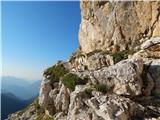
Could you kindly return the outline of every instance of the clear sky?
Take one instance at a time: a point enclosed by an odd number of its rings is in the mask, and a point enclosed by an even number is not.
[[[3,75],[15,76],[19,78],[23,78],[32,80],[37,79],[42,79],[42,74],[44,70],[48,67],[53,65],[58,60],[68,60],[69,56],[78,48],[78,35],[80,20],[80,7],[79,2],[57,2],[51,1],[53,2],[2,2],[2,55]]]

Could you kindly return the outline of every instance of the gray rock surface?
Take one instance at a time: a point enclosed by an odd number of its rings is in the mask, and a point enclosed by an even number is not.
[[[140,56],[144,58],[149,58],[160,59],[160,37],[155,37],[148,39],[144,42],[141,44],[141,50],[135,53],[134,56]]]
[[[99,95],[94,97],[87,101],[87,102],[89,106],[92,110],[98,117],[102,118],[102,120],[126,120],[130,119],[130,116],[133,116],[135,113],[136,110],[136,114],[141,108],[137,104],[133,102],[129,99],[112,94],[113,95]]]
[[[131,95],[129,96],[141,95],[142,83],[141,75],[143,70],[143,60],[141,59],[129,59],[120,62],[112,66],[103,68],[99,70],[95,71],[92,74],[91,72],[91,77],[97,80],[99,84],[100,83],[105,85],[109,88],[107,89],[113,89],[113,92],[120,95]]]
[[[93,51],[95,52],[89,54],[81,53],[76,53],[80,55],[78,55],[72,56],[72,59],[70,61],[71,65],[70,66],[71,69],[73,69],[73,71],[78,71],[91,70],[95,70],[99,69],[103,67],[107,67],[114,64],[113,57],[110,55],[101,51],[97,52],[99,51]]]
[[[49,96],[49,92],[52,90],[51,81],[49,80],[43,80],[41,83],[41,85],[39,95],[39,104],[44,107],[49,107],[52,102],[52,101]]]
[[[145,41],[147,42],[145,42],[141,45],[141,49],[146,49],[153,46],[157,44],[160,44],[160,37],[154,37],[156,38],[152,38],[148,40]]]

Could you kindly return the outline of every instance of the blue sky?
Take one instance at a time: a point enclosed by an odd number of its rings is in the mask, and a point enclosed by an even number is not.
[[[2,51],[3,75],[9,75],[32,80],[33,79],[42,79],[42,74],[44,70],[48,67],[53,65],[58,60],[67,60],[72,53],[78,48],[78,35],[80,20],[80,9],[79,2],[64,2],[59,2],[2,2]]]

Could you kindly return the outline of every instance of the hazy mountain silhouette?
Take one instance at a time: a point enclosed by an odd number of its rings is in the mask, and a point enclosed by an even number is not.
[[[14,77],[2,77],[1,80],[1,98],[1,109],[2,113],[1,114],[2,120],[4,120],[8,115],[17,111],[23,109],[30,104],[33,100],[35,98],[38,96],[40,85],[41,81],[40,80],[34,81],[29,81],[22,79],[21,79]]]
[[[6,119],[9,114],[25,108],[25,107],[33,101],[33,99],[27,100],[22,100],[18,98],[14,95],[11,93],[1,93],[1,118],[2,120]]]
[[[2,87],[1,85],[2,91],[2,93],[11,93],[17,97],[21,99],[26,100],[33,98],[33,97],[38,95],[40,84],[41,81],[39,80],[31,82],[23,79],[21,79],[14,77],[2,77],[1,81]]]

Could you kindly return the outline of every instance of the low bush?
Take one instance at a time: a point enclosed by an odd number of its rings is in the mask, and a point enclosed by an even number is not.
[[[86,95],[89,95],[87,96],[92,97],[92,91],[94,91],[90,88],[87,88],[85,91]]]
[[[40,109],[40,106],[37,98],[34,102],[34,105],[37,111],[38,110]]]
[[[101,52],[103,56],[104,55],[109,55],[110,53],[110,51],[105,50]]]
[[[68,74],[68,70],[66,70],[66,68],[62,65],[64,64],[60,64],[56,65],[47,69],[44,73],[44,76],[49,76],[48,80],[49,79],[53,81],[59,81],[61,77],[63,77],[67,72]]]
[[[62,83],[68,88],[73,91],[75,90],[75,86],[78,85],[82,85],[86,84],[87,81],[82,79],[76,75],[71,73],[69,73],[65,75],[62,79]]]
[[[100,92],[105,93],[107,92],[107,88],[106,85],[102,84],[96,84],[95,86],[96,90]]]
[[[128,58],[128,54],[129,54],[127,50],[123,51],[117,52],[113,54],[110,55],[114,57],[113,58],[114,64],[115,64],[121,61],[122,60],[127,59]]]

